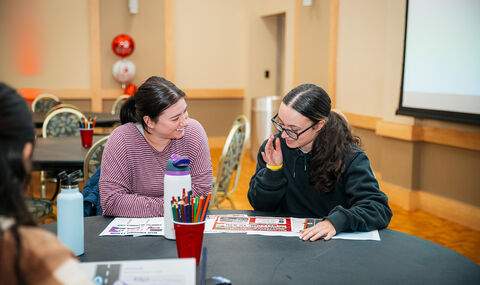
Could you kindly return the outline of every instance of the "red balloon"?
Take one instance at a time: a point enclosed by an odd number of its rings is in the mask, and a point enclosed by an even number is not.
[[[122,57],[126,57],[132,54],[134,50],[135,46],[133,39],[128,35],[124,34],[121,34],[116,36],[113,40],[111,45],[112,47],[112,51],[118,56]]]
[[[126,94],[132,96],[134,95],[137,90],[137,86],[135,84],[131,83],[129,83],[124,89],[124,94]]]

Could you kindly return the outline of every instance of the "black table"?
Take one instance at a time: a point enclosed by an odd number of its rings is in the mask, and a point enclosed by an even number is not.
[[[465,257],[434,243],[392,230],[382,230],[380,233],[381,241],[360,241],[340,240],[305,242],[295,237],[274,237],[238,234],[205,234],[204,243],[208,250],[207,267],[207,277],[220,275],[229,279],[235,284],[423,284],[480,284],[480,267]],[[177,256],[175,242],[161,237],[102,237],[98,236],[112,219],[98,216],[85,219],[85,254],[79,258],[83,261],[131,260],[140,259],[173,258]],[[217,211],[213,213],[246,213],[263,214],[246,211]],[[55,232],[55,224],[43,226],[50,231]]]
[[[119,115],[114,115],[110,113],[85,112],[82,112],[87,118],[90,117],[92,118],[97,117],[96,123],[96,127],[112,127],[115,123],[120,122],[120,120]],[[32,119],[36,128],[42,128],[43,123],[46,117],[46,115],[41,113],[32,113]]]
[[[89,149],[82,148],[80,135],[73,137],[60,137],[38,138],[36,139],[34,151],[32,159],[34,170],[66,170],[83,169],[83,163],[85,156]],[[93,140],[93,144],[103,137],[102,135],[94,135]]]

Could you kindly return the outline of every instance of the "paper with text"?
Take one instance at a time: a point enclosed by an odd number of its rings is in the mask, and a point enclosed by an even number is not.
[[[115,218],[100,234],[100,236],[143,236],[147,235],[154,236],[163,236],[164,221],[164,217],[153,217],[151,218]]]

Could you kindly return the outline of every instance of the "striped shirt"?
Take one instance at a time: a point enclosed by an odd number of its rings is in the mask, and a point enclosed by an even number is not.
[[[211,191],[212,179],[212,170],[210,154],[207,137],[205,131],[199,122],[193,119],[188,119],[185,134],[181,139],[173,140],[160,152],[153,148],[146,140],[144,136],[134,123],[125,124],[116,128],[109,137],[103,153],[101,167],[101,175],[99,183],[100,200],[104,216],[141,217],[163,216],[163,198],[164,192],[163,185],[166,163],[172,154],[176,154],[190,157],[191,163],[192,189],[195,195],[205,194]]]

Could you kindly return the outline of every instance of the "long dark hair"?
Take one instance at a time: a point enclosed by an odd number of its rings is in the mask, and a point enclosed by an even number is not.
[[[14,266],[17,277],[18,283],[25,283],[20,270],[21,242],[18,227],[22,225],[28,225],[35,226],[35,221],[27,208],[24,201],[24,191],[30,176],[29,169],[25,164],[23,160],[23,150],[25,146],[29,142],[33,144],[34,138],[34,133],[31,115],[25,102],[15,90],[0,82],[0,215],[14,219],[15,223],[11,228],[11,232],[15,241],[16,247],[16,252]],[[0,228],[0,248],[3,247],[3,240],[4,234]]]
[[[185,93],[171,82],[162,77],[153,76],[149,78],[139,87],[134,96],[130,97],[123,105],[120,112],[120,119],[122,124],[129,123],[127,122],[141,123],[145,131],[149,132],[143,118],[146,115],[156,122],[160,114],[165,110],[179,101],[180,99],[185,97]]]
[[[344,169],[346,157],[352,152],[355,146],[360,147],[360,139],[352,134],[347,122],[340,114],[331,110],[331,101],[326,91],[320,87],[313,84],[302,84],[289,92],[283,99],[283,103],[292,108],[315,123],[325,120],[325,124],[314,139],[311,152],[312,156],[310,163],[309,172],[310,182],[316,191],[327,192],[334,190],[335,185]]]

